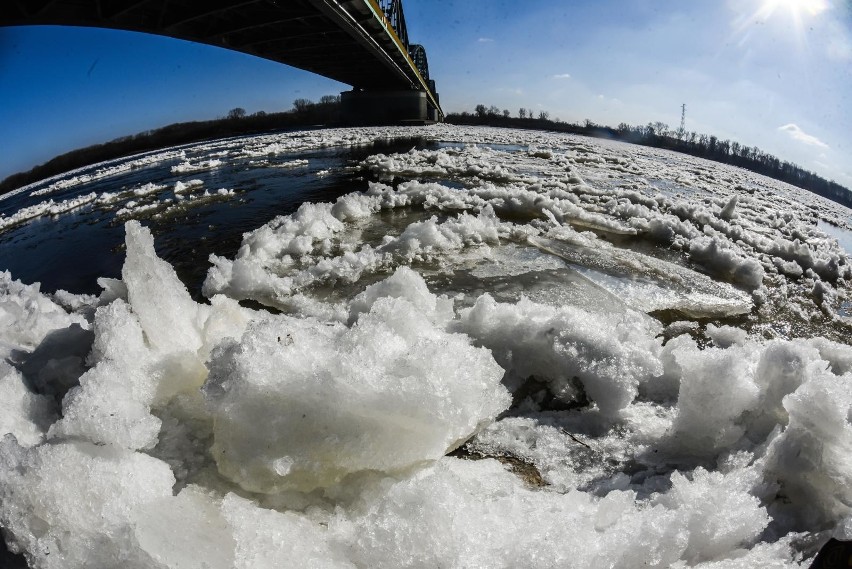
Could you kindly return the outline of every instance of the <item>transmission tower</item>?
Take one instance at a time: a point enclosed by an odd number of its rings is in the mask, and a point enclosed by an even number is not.
[[[685,133],[685,115],[686,107],[685,102],[682,106],[681,122],[678,131],[678,138],[683,140]]]

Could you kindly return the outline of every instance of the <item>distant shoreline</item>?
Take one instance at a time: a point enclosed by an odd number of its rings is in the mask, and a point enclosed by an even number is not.
[[[499,114],[480,106],[477,113],[452,113],[445,116],[448,124],[503,127],[530,130],[543,130],[568,133],[613,140],[669,150],[743,168],[804,189],[852,209],[852,190],[752,147],[706,135],[667,132],[662,123],[651,123],[647,126],[632,126],[622,123],[617,129],[588,122],[583,125],[552,120],[545,116],[517,118]],[[321,103],[298,100],[293,110],[276,113],[259,112],[248,116],[243,109],[232,109],[227,117],[205,121],[178,123],[64,153],[28,171],[11,175],[0,182],[0,196],[40,181],[95,164],[171,147],[228,137],[278,132],[300,128],[339,126],[340,120],[339,101],[324,97]]]
[[[584,125],[551,120],[547,116],[533,117],[530,109],[530,116],[523,118],[510,117],[499,113],[495,107],[487,109],[481,104],[475,113],[454,113],[446,116],[446,123],[473,126],[490,126],[554,131],[612,140],[674,151],[742,168],[804,189],[852,209],[852,190],[789,162],[781,160],[754,147],[750,147],[727,140],[720,140],[715,136],[689,132],[678,133],[668,130],[668,125],[661,123],[650,123],[646,126],[634,126],[623,123],[616,128],[596,124],[587,120]]]
[[[242,108],[232,109],[226,117],[204,121],[177,123],[64,153],[27,171],[11,175],[0,182],[0,196],[34,183],[77,169],[104,162],[171,147],[234,136],[248,135],[330,125],[339,122],[339,102],[336,97],[324,98],[322,103],[298,100],[293,110],[275,113],[258,112],[248,116]]]

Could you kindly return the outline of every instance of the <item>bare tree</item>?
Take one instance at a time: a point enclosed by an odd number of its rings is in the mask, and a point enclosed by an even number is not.
[[[245,117],[247,113],[245,109],[240,107],[232,109],[228,112],[227,117],[229,119],[241,119]]]
[[[308,99],[302,98],[294,100],[293,105],[295,112],[303,112],[315,104]]]
[[[540,111],[538,118],[541,120],[548,120],[549,118],[549,112],[547,111]]]
[[[652,126],[654,131],[657,136],[667,137],[671,134],[669,131],[669,125],[660,121],[657,121],[650,124],[649,126]]]
[[[741,146],[739,142],[732,142],[730,148],[731,154],[735,156],[739,156],[740,154]]]
[[[519,109],[518,116],[520,119],[524,119],[527,118],[527,112],[525,108],[522,107]]]

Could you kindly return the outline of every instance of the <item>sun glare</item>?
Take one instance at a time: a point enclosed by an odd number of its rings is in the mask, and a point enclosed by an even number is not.
[[[789,36],[796,41],[800,48],[805,48],[808,43],[805,30],[810,28],[809,20],[816,19],[833,8],[835,0],[752,0],[756,7],[753,13],[744,12],[732,23],[736,33],[742,35],[741,44],[748,39],[750,30],[757,24],[774,23],[777,30],[779,26],[791,26],[793,33]]]
[[[828,9],[829,7],[827,0],[764,0],[760,12],[767,17],[770,16],[780,9],[786,9],[795,19],[799,19],[802,15],[816,16]]]

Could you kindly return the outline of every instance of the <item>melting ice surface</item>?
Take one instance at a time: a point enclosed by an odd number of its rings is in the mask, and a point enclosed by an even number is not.
[[[420,129],[350,129],[231,139],[119,161],[24,188],[32,203],[0,220],[0,231],[95,205],[124,223],[126,254],[119,279],[101,278],[99,297],[44,290],[0,273],[0,520],[8,546],[38,568],[491,567],[802,567],[829,536],[852,540],[852,354],[850,323],[843,309],[852,275],[847,253],[816,224],[848,227],[851,212],[801,191],[741,170],[660,151],[551,133],[437,126]],[[327,146],[364,144],[411,135],[448,143],[401,153],[374,153],[350,167],[366,186],[328,202],[309,202],[244,234],[236,254],[211,254],[201,302],[194,300],[170,263],[156,255],[152,231],[140,223],[198,200],[233,200],[244,188],[206,189],[194,176],[232,164],[261,160],[269,168],[311,168],[301,159],[276,160],[277,155]],[[164,163],[160,174],[130,188],[102,189],[115,175]]]

